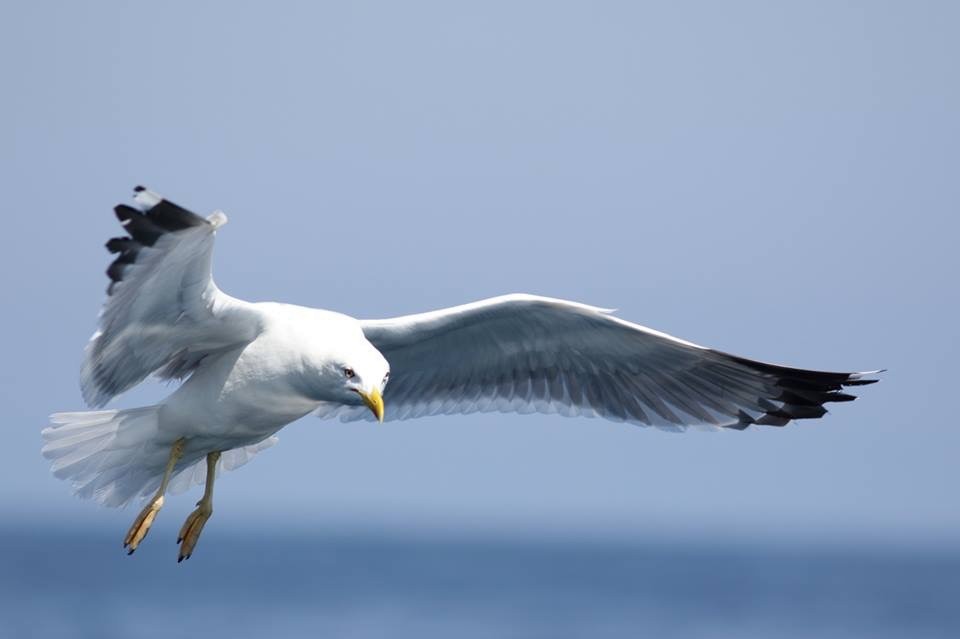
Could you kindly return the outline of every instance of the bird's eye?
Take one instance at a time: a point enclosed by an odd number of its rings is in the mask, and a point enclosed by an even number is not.
[[[389,380],[390,374],[391,373],[387,372],[384,377],[382,383],[384,386]]]
[[[355,371],[351,368],[344,368],[343,371],[344,374],[347,379],[352,379],[356,376]]]

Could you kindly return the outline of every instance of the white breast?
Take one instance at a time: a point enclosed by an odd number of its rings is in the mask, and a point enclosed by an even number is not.
[[[259,441],[291,422],[315,410],[320,404],[299,394],[290,382],[291,372],[298,364],[299,355],[266,333],[242,350],[220,355],[203,362],[194,375],[164,402],[162,428],[180,436],[223,439],[224,446],[235,447]]]

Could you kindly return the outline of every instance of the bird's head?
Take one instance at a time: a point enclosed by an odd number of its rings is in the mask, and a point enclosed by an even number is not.
[[[310,344],[301,344],[304,353],[309,390],[307,394],[312,398],[321,401],[356,406],[364,405],[369,408],[378,421],[382,422],[384,417],[383,391],[389,379],[389,364],[383,356],[365,337],[355,320],[350,320],[352,325],[342,326],[328,325],[330,330],[321,335],[314,334],[309,338]]]
[[[371,347],[377,357],[357,357],[341,362],[338,366],[341,378],[342,403],[354,405],[362,404],[368,407],[379,422],[383,422],[384,412],[383,391],[389,379],[389,368],[387,362],[380,353]]]

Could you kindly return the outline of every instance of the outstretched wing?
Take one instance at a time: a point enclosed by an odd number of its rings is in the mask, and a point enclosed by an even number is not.
[[[752,424],[783,426],[793,419],[816,418],[826,414],[825,403],[854,400],[842,387],[872,383],[863,373],[816,372],[766,364],[708,349],[617,318],[605,310],[567,301],[524,295],[510,295],[447,309],[392,319],[361,321],[365,335],[391,364],[391,380],[384,393],[388,419],[403,419],[428,415],[487,411],[556,413],[599,417],[674,430],[697,424],[743,429]],[[338,414],[344,420],[367,418],[364,409],[330,407],[326,415]]]
[[[121,204],[115,207],[115,213],[129,235],[110,239],[105,247],[118,255],[107,271],[110,281],[107,301],[100,315],[99,328],[88,345],[81,375],[81,386],[84,398],[91,406],[103,406],[113,397],[137,384],[154,372],[165,378],[183,377],[193,371],[205,356],[250,342],[260,330],[258,315],[251,305],[222,293],[211,279],[211,259],[215,230],[227,221],[221,211],[205,219],[141,187],[136,187],[134,197],[136,208]]]

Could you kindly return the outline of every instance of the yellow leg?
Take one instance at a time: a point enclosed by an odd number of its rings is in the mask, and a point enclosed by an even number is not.
[[[181,544],[178,559],[178,563],[190,558],[205,524],[213,512],[212,503],[216,466],[221,454],[217,451],[207,454],[207,469],[204,493],[201,500],[197,502],[197,507],[188,517],[182,527],[178,536],[177,543]]]
[[[175,466],[183,454],[186,439],[180,438],[173,444],[160,486],[154,497],[142,510],[133,523],[124,539],[123,545],[128,551],[128,555],[133,554],[148,532],[156,516],[164,502],[164,494]]]

